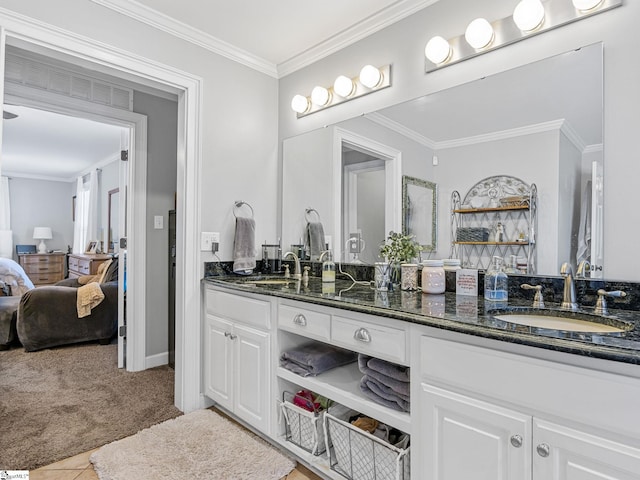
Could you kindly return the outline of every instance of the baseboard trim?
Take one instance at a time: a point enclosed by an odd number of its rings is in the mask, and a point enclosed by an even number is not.
[[[145,369],[153,368],[158,366],[167,365],[169,362],[169,352],[164,352],[162,353],[145,357]]]

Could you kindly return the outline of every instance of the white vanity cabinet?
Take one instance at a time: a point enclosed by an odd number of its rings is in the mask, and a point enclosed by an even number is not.
[[[270,419],[271,351],[270,347],[271,303],[254,297],[228,293],[207,287],[205,291],[206,312],[204,322],[204,394],[233,414],[265,433],[269,432]]]
[[[629,378],[448,341],[425,337],[420,338],[421,362],[418,415],[424,455],[416,457],[425,480],[503,479],[508,480],[640,480],[640,413],[637,405],[640,398],[640,381]]]

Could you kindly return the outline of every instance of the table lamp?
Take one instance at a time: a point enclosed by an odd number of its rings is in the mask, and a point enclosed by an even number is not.
[[[40,240],[38,247],[38,253],[47,253],[47,249],[46,245],[44,241],[46,239],[52,239],[52,231],[50,227],[35,227],[34,229],[33,236],[34,240]]]

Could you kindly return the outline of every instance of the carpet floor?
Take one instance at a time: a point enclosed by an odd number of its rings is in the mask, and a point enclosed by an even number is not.
[[[278,480],[289,474],[295,467],[295,462],[261,439],[215,412],[210,410],[198,410],[183,416],[155,425],[132,436],[106,445],[90,456],[100,480],[156,480],[162,478],[178,478],[220,480]]]
[[[132,435],[151,426],[182,414],[173,404],[174,371],[167,367],[159,367],[139,372],[128,372],[117,368],[117,345],[84,344],[27,353],[19,347],[0,353],[0,468],[12,470],[31,470]]]

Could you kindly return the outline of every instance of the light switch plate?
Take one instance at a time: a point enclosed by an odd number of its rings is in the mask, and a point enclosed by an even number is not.
[[[154,216],[154,229],[163,229],[163,216],[161,215],[158,215]]]
[[[201,232],[201,251],[212,251],[212,246],[215,242],[219,244],[220,240],[220,236],[219,232]]]

